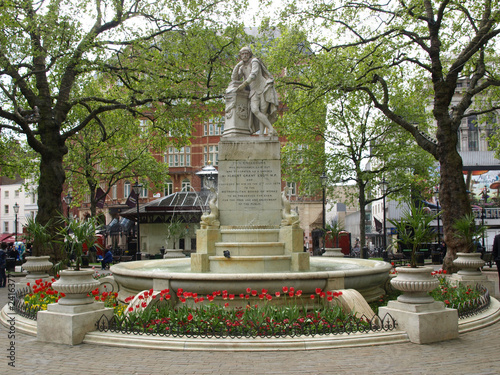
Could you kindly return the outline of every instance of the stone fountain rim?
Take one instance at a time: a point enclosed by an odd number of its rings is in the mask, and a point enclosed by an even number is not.
[[[353,258],[319,258],[311,258],[311,265],[319,263],[323,264],[328,263],[363,263],[372,265],[372,267],[358,269],[338,271],[317,271],[295,272],[244,273],[191,273],[177,272],[159,273],[156,271],[145,271],[132,268],[135,266],[139,267],[153,263],[180,264],[190,264],[190,258],[182,259],[161,259],[127,262],[121,263],[111,266],[111,271],[114,275],[132,277],[136,277],[160,279],[193,280],[238,280],[243,278],[247,280],[286,280],[293,279],[297,280],[308,279],[320,279],[350,276],[360,276],[375,273],[388,272],[392,267],[389,263],[378,260],[372,260]]]

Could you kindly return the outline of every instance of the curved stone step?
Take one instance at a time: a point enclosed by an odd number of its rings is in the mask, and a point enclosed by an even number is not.
[[[279,240],[279,228],[269,227],[241,227],[239,226],[231,227],[226,226],[221,228],[221,234],[223,242],[275,242]]]

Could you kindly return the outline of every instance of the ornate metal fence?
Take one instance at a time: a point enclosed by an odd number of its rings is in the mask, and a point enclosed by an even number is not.
[[[115,316],[111,319],[107,319],[104,315],[96,324],[98,331],[142,335],[164,336],[175,337],[224,338],[257,338],[286,337],[348,334],[357,333],[363,333],[394,330],[397,326],[395,320],[387,313],[383,318],[376,315],[371,319],[364,317],[360,318],[350,317],[345,320],[337,320],[333,322],[305,322],[300,320],[272,323],[265,321],[246,321],[242,324],[234,325],[213,325],[208,322],[197,322],[196,324],[185,322],[151,321],[143,321],[135,317],[127,317],[119,318]]]
[[[453,304],[449,306],[458,310],[459,319],[462,319],[476,315],[489,307],[491,301],[489,292],[487,288],[482,285],[476,285],[476,289],[482,294],[478,298],[461,303],[457,304],[458,305]]]
[[[14,311],[19,315],[26,318],[33,320],[37,320],[37,312],[41,310],[41,306],[34,306],[25,304],[25,296],[31,292],[30,288],[28,287],[22,289],[16,290],[14,298]]]

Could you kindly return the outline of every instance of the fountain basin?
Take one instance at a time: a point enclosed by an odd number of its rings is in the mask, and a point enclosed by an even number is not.
[[[306,297],[315,293],[316,287],[323,290],[344,289],[357,289],[368,302],[375,300],[385,293],[384,286],[389,276],[391,265],[387,262],[363,259],[311,257],[310,262],[310,271],[258,273],[206,273],[192,272],[190,266],[190,259],[162,259],[119,263],[111,267],[115,280],[119,286],[119,299],[123,301],[127,297],[148,289],[160,289],[169,288],[173,294],[180,288],[186,291],[206,295],[218,290],[226,290],[230,293],[238,295],[245,292],[248,287],[258,291],[265,287],[270,293],[281,291],[283,286],[293,287],[297,290],[301,290]]]

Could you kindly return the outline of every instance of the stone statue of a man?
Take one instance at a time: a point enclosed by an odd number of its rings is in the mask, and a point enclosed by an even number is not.
[[[268,135],[272,135],[276,134],[272,124],[277,120],[278,96],[274,86],[274,79],[261,60],[253,56],[251,49],[248,47],[243,47],[240,51],[240,56],[241,60],[234,68],[232,74],[232,81],[239,81],[243,80],[242,84],[238,86],[237,91],[249,90],[250,108],[252,113],[258,121],[250,121],[250,131],[254,133],[260,130],[260,134],[264,134],[266,127]]]

